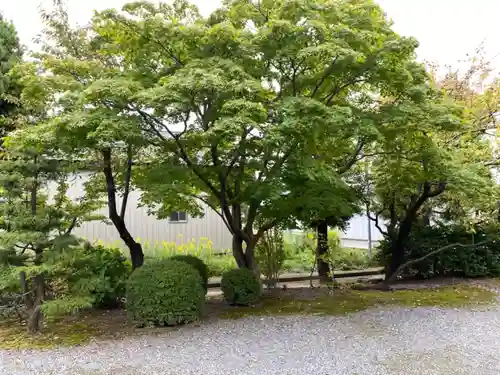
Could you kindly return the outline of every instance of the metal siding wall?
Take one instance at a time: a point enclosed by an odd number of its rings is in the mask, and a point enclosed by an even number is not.
[[[135,191],[130,193],[126,216],[126,223],[132,235],[143,243],[147,241],[152,245],[163,241],[181,244],[192,240],[197,241],[204,237],[212,241],[214,249],[219,250],[231,249],[232,237],[222,220],[213,210],[203,204],[205,215],[201,218],[188,217],[187,223],[171,223],[167,220],[157,220],[154,216],[148,215],[146,207],[137,207],[140,197],[140,192]],[[124,247],[115,228],[99,221],[85,223],[74,231],[75,234],[91,241],[101,240],[106,243],[111,243]],[[368,240],[367,219],[365,215],[354,216],[348,228],[342,235],[342,243],[347,247],[368,247]],[[88,174],[83,173],[74,177],[67,194],[74,199],[83,196],[83,185]],[[371,226],[372,240],[375,246],[383,237],[372,222]],[[107,206],[98,211],[107,217]],[[118,205],[122,201],[118,199]]]
[[[167,220],[157,220],[154,216],[148,215],[147,207],[138,207],[140,192],[134,191],[130,193],[125,219],[129,230],[134,238],[139,238],[142,244],[147,241],[152,245],[163,241],[181,244],[192,240],[197,241],[204,237],[212,241],[214,249],[219,250],[230,249],[232,242],[232,237],[221,218],[211,209],[203,204],[205,213],[204,217],[198,218],[188,217],[186,223],[172,223]],[[115,228],[100,221],[93,221],[85,223],[74,231],[75,234],[91,241],[101,240],[106,243],[112,243],[120,246],[124,246]],[[74,177],[67,194],[73,199],[83,196],[84,190],[83,185],[88,174],[81,174]],[[98,211],[107,217],[107,206]],[[119,207],[122,200],[118,199]]]

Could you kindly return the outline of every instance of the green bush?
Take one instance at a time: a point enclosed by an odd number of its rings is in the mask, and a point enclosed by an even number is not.
[[[189,264],[195,268],[199,273],[201,277],[202,281],[202,286],[206,294],[208,285],[208,275],[209,273],[207,265],[199,258],[195,256],[191,255],[177,255],[169,259],[176,260],[185,262]]]
[[[216,277],[220,276],[225,272],[229,270],[234,269],[237,265],[231,250],[227,249],[223,251],[213,248],[212,243],[208,238],[202,237],[197,240],[193,239],[180,244],[175,241],[170,242],[164,241],[157,241],[153,243],[146,241],[141,241],[138,237],[136,240],[142,245],[146,260],[152,260],[165,259],[180,255],[187,255],[194,256],[202,260],[208,266],[208,277]],[[179,236],[180,240],[183,237]]]
[[[53,259],[53,263],[59,270],[58,274],[63,278],[58,280],[59,287],[66,287],[71,295],[90,295],[93,299],[93,306],[100,308],[107,308],[116,307],[125,295],[125,284],[131,272],[131,267],[127,259],[119,249],[99,245],[97,246],[91,246],[73,247],[65,251],[60,253]]]
[[[209,272],[209,277],[219,277],[226,272],[237,267],[237,265],[233,255],[231,254],[224,254],[222,255],[213,255],[203,258],[204,261],[207,265]]]
[[[310,272],[315,260],[316,242],[315,234],[311,232],[307,233],[289,235],[285,236],[285,259],[283,265],[283,270],[290,272]],[[370,257],[367,249],[349,248],[344,248],[340,246],[340,239],[337,231],[330,230],[328,239],[331,256],[326,260],[333,265],[335,270],[353,270],[364,269],[379,265],[378,260],[375,256]]]
[[[172,325],[188,323],[197,320],[201,314],[205,295],[202,285],[202,281],[198,271],[192,266],[183,261],[166,259],[158,262],[146,263],[131,274],[127,284],[127,311],[130,319],[135,323],[141,325]]]
[[[260,239],[255,250],[255,255],[261,272],[270,284],[268,284],[274,286],[278,283],[279,276],[282,271],[286,255],[285,252],[283,238],[283,230],[276,227],[265,233]]]
[[[413,229],[405,248],[404,262],[421,257],[437,249],[454,243],[467,244],[478,243],[487,240],[488,242],[481,246],[471,247],[453,247],[408,267],[401,275],[405,277],[430,278],[440,276],[480,277],[500,275],[500,237],[495,233],[476,227],[473,234],[463,226],[442,226],[424,227],[418,226]],[[383,241],[380,245],[379,260],[382,265],[387,266],[390,261],[390,241]]]
[[[377,266],[377,262],[369,255],[368,249],[354,248],[343,248],[339,247],[333,255],[333,260],[336,270],[359,270]]]
[[[245,306],[253,304],[260,298],[261,292],[261,282],[251,270],[244,268],[234,269],[222,274],[221,287],[226,302],[232,305],[240,305]]]

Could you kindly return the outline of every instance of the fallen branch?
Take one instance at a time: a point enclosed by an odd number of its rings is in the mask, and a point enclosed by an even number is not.
[[[466,244],[456,243],[447,245],[443,247],[437,249],[421,257],[407,262],[399,266],[397,269],[384,283],[388,285],[395,281],[395,280],[401,273],[404,269],[411,265],[422,261],[428,258],[445,250],[455,247],[460,247],[465,248],[469,247],[471,248],[483,245],[489,242],[489,240],[485,240],[474,244]]]

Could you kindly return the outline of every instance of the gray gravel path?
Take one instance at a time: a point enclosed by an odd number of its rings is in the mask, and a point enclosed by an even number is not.
[[[346,317],[324,317],[316,316],[272,318],[250,318],[233,321],[224,321],[181,330],[162,337],[137,337],[111,342],[91,344],[83,347],[39,352],[34,351],[0,352],[0,375],[88,375],[253,375],[418,375],[500,375],[500,307],[491,307],[474,310],[426,308],[410,309],[373,309]]]

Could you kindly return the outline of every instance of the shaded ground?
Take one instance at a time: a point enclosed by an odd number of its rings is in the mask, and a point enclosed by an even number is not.
[[[211,324],[221,319],[233,319],[251,316],[269,316],[305,314],[324,315],[343,315],[364,310],[376,306],[386,306],[393,305],[413,307],[426,306],[458,307],[488,304],[496,298],[496,294],[484,288],[477,288],[469,282],[457,279],[446,279],[446,280],[398,286],[400,288],[407,287],[415,288],[418,290],[401,290],[393,292],[350,290],[351,284],[340,283],[337,289],[329,289],[325,287],[310,288],[307,282],[289,283],[286,289],[278,288],[266,291],[261,302],[251,307],[232,307],[225,304],[220,294],[213,295],[207,299],[203,321],[189,326],[170,328],[136,328],[128,323],[125,310],[97,311],[90,311],[54,322],[46,322],[43,334],[34,336],[28,335],[25,328],[16,321],[11,321],[0,324],[0,349],[47,348],[83,344],[91,340],[111,340],[134,336],[145,336],[164,335],[172,332],[189,330],[203,324]],[[428,288],[420,290],[424,285]]]

